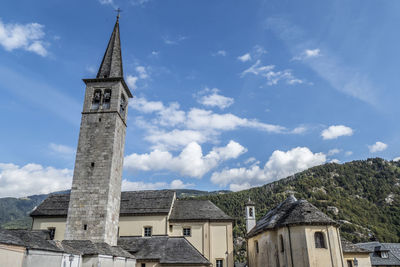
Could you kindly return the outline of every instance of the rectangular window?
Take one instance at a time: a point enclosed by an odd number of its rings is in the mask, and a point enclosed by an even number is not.
[[[216,260],[216,267],[223,267],[223,260],[219,259],[221,260]]]
[[[259,253],[259,248],[258,241],[255,241],[256,254],[257,253]]]
[[[191,236],[191,228],[187,227],[185,228],[183,228],[183,236]]]
[[[141,267],[146,267],[146,264],[145,263],[141,263]]]
[[[347,267],[353,267],[353,261],[351,260],[347,260]]]
[[[152,236],[152,227],[144,227],[144,236],[148,237]]]
[[[171,223],[169,226],[169,231],[172,232],[173,230],[173,225]]]
[[[49,232],[49,236],[50,240],[54,240],[56,228],[54,227],[50,227],[48,228]]]

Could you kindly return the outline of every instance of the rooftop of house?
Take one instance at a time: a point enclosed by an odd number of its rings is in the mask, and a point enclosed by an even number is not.
[[[338,223],[319,210],[312,204],[305,200],[297,200],[294,196],[290,195],[287,199],[271,210],[256,223],[256,225],[247,235],[248,238],[252,237],[264,231],[276,229],[282,227],[293,225],[336,225]]]
[[[122,192],[121,197],[120,216],[143,215],[168,215],[171,210],[170,221],[200,221],[204,220],[219,221],[232,221],[233,219],[227,215],[213,203],[207,200],[174,200],[176,191],[170,190],[149,190],[145,191],[136,191]],[[43,216],[46,217],[67,217],[69,201],[69,194],[54,194],[45,199],[35,210],[31,212],[30,216],[35,217]]]
[[[371,251],[367,249],[362,248],[358,246],[357,246],[349,241],[344,239],[341,240],[342,249],[343,253],[365,253],[369,254]]]
[[[121,247],[117,246],[111,246],[103,242],[97,243],[87,240],[66,240],[60,241],[50,240],[49,231],[45,230],[10,230],[0,229],[0,244],[2,244],[18,246],[33,250],[40,250],[64,253],[78,255],[104,255],[130,258],[134,258],[133,255],[128,252]]]
[[[366,243],[359,243],[355,245],[357,246],[371,251],[370,255],[371,263],[372,265],[385,266],[400,266],[400,243],[389,243],[371,242]]]
[[[172,222],[175,221],[200,221],[204,220],[217,221],[231,221],[233,220],[230,216],[226,215],[223,211],[210,201],[208,200],[176,200],[173,206],[169,220]]]
[[[120,237],[118,240],[118,245],[120,246],[133,255],[134,255],[137,260],[156,261],[162,264],[196,265],[211,265],[211,263],[183,237],[154,236],[152,237]]]
[[[28,249],[33,249],[49,251],[58,252],[62,252],[64,251],[53,242],[48,239],[48,231],[44,230],[10,230],[0,229],[0,244],[19,246],[24,247]]]

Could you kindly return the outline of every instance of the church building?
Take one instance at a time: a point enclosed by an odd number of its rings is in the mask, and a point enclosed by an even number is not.
[[[118,16],[114,28],[96,78],[84,80],[86,87],[72,187],[70,194],[59,194],[51,195],[30,214],[33,220],[32,230],[49,231],[49,238],[79,250],[83,242],[89,241],[94,244],[106,244],[129,252],[136,260],[136,267],[177,266],[202,266],[233,267],[233,219],[209,201],[197,200],[178,200],[174,191],[170,190],[121,192],[121,187],[124,153],[128,100],[132,95],[124,80],[120,41],[119,18]]]

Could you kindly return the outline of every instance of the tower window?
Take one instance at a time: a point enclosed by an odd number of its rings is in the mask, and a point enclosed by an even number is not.
[[[284,242],[283,237],[284,236],[280,235],[280,250],[283,254],[284,250]]]
[[[314,236],[315,240],[315,247],[318,248],[326,248],[324,234],[321,232],[315,232]]]
[[[56,228],[54,227],[50,227],[48,228],[49,234],[49,236],[50,240],[54,240]]]
[[[258,241],[255,241],[254,243],[256,250],[257,255],[259,252],[259,246]]]
[[[253,217],[253,208],[249,208],[249,216],[252,217]]]
[[[103,109],[108,109],[110,108],[111,96],[111,89],[107,89],[104,91],[103,104]]]
[[[219,259],[217,259],[216,262],[216,267],[223,267],[223,260]]]
[[[152,236],[152,227],[144,227],[144,235],[145,237],[149,237]]]
[[[101,99],[101,95],[102,93],[100,89],[96,89],[94,92],[93,96],[92,105],[91,109],[93,110],[97,110],[99,107]]]
[[[87,228],[87,224],[84,224],[83,230],[84,229],[86,232]]]
[[[123,118],[125,116],[126,104],[127,106],[125,97],[122,93],[120,101],[120,113]]]
[[[169,226],[169,231],[172,232],[173,230],[173,225],[171,223]]]
[[[185,227],[187,228],[183,228],[183,236],[191,236],[191,228],[189,227]]]
[[[94,167],[95,165],[95,163],[93,162],[91,162],[91,167]]]
[[[141,263],[141,267],[146,267],[146,264],[145,263]]]

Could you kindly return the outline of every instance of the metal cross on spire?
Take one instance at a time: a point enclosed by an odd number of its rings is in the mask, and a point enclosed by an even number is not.
[[[120,12],[121,12],[123,11],[118,7],[119,8],[115,9],[115,12],[117,12],[117,19],[118,21],[120,16]]]

